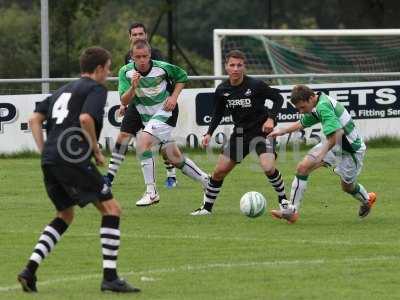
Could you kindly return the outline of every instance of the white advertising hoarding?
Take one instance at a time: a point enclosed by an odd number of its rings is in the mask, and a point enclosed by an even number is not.
[[[378,82],[312,85],[308,85],[316,91],[322,91],[334,97],[345,105],[352,115],[361,132],[365,138],[377,137],[385,135],[400,136],[400,83],[396,81]],[[0,96],[0,153],[8,153],[26,150],[36,150],[35,145],[27,123],[30,115],[34,111],[35,103],[43,100],[48,95],[38,94],[12,95]],[[213,107],[213,88],[208,89],[185,89],[181,94],[178,102],[180,107],[178,122],[174,135],[180,145],[196,146],[201,140],[202,136],[206,131],[211,118]],[[117,92],[109,92],[104,117],[104,127],[99,142],[104,148],[112,146],[119,132],[120,118],[117,117],[117,110],[119,106],[119,96]],[[279,126],[287,126],[288,122],[296,121],[300,116],[289,102],[291,86],[278,86],[285,101],[283,107],[278,116]],[[221,144],[229,135],[232,129],[231,118],[228,114],[223,120],[215,133],[211,144],[215,145]],[[320,126],[316,126],[303,132],[298,135],[310,142],[316,142],[320,136]],[[268,100],[265,105],[269,105]]]

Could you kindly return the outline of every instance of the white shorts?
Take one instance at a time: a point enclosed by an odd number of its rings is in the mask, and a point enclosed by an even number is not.
[[[151,119],[147,124],[143,130],[145,132],[149,133],[160,141],[160,144],[165,144],[175,142],[172,138],[172,131],[175,128],[161,121],[155,119]]]
[[[340,146],[334,146],[325,156],[323,160],[324,162],[333,168],[334,172],[340,176],[343,182],[348,184],[356,182],[358,176],[361,172],[363,164],[363,160],[365,155],[365,150],[357,151],[359,152],[351,153],[343,152]],[[322,145],[322,142],[312,148],[309,152],[309,154],[314,155],[315,151],[316,153]]]

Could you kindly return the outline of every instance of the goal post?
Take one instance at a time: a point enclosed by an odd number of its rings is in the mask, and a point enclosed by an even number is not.
[[[214,29],[213,37],[214,57],[214,75],[219,76],[224,75],[224,56],[229,50],[236,49],[242,50],[247,56],[247,68],[249,74],[296,74],[315,73],[319,74],[340,73],[370,73],[397,72],[400,68],[400,29],[341,29],[317,30],[313,29],[297,30],[241,29]],[[294,80],[284,79],[277,82],[281,84],[290,84]],[[346,77],[345,81],[355,80],[355,77]],[[369,81],[378,79],[370,76]]]

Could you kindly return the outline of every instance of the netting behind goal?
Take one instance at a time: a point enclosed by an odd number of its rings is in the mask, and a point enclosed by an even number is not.
[[[249,74],[293,74],[316,73],[361,73],[396,72],[400,71],[400,33],[399,35],[359,36],[279,36],[257,35],[236,36],[225,35],[221,40],[221,46],[222,58],[229,51],[233,49],[242,50],[247,55],[247,68]],[[335,79],[330,78],[314,79],[313,82],[341,81],[392,80],[400,78],[378,77],[361,78],[353,77]],[[290,84],[299,81],[291,79],[282,79],[279,84]]]

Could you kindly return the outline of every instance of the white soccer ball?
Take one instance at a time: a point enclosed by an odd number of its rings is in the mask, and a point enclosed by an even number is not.
[[[249,217],[257,217],[263,214],[265,211],[267,205],[266,200],[262,194],[258,192],[253,191],[245,193],[241,198],[240,201],[240,209],[243,214]]]

